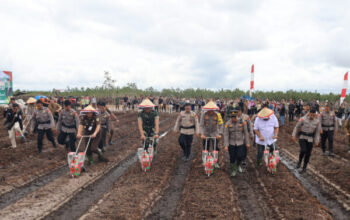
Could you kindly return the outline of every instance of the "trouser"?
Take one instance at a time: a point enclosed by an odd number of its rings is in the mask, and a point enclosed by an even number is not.
[[[289,122],[294,121],[294,113],[289,113]]]
[[[327,131],[323,131],[323,133],[321,135],[321,144],[323,152],[327,151],[326,150],[326,142],[328,139],[328,148],[330,153],[333,152],[333,144],[334,132],[333,130],[329,130]]]
[[[95,138],[91,138],[90,142],[88,146],[87,145],[89,138],[84,138],[83,140],[84,146],[88,147],[87,148],[87,155],[90,156],[94,153],[99,155],[100,157],[101,153],[101,152],[98,147],[100,142],[100,138],[101,136],[99,132]]]
[[[173,105],[171,103],[169,106],[169,112],[172,113],[173,111]]]
[[[242,150],[242,161],[245,161],[247,157],[247,147],[244,143]]]
[[[303,139],[299,139],[300,149],[299,160],[298,164],[299,163],[300,165],[304,157],[304,163],[303,168],[306,169],[308,163],[310,158],[313,146],[313,142],[308,142],[307,140]]]
[[[76,133],[68,133],[61,131],[60,132],[57,138],[58,143],[62,145],[66,145],[67,150],[69,147],[70,149],[71,152],[75,152],[76,150],[75,144],[76,140]],[[67,139],[67,135],[69,138],[68,142]]]
[[[106,141],[108,129],[104,127],[101,127],[100,134],[100,138],[98,147],[101,149],[104,149],[102,148],[106,147]]]
[[[190,155],[191,151],[191,147],[193,139],[193,135],[189,135],[181,134],[180,135],[178,140],[181,147],[183,151],[184,156],[188,158]]]
[[[257,161],[261,161],[262,159],[265,148],[265,146],[260,144],[257,144],[258,151],[257,152]],[[274,147],[273,149],[273,145],[268,145],[268,146],[270,153],[273,153]]]
[[[229,152],[230,160],[230,164],[237,164],[238,166],[240,165],[243,158],[243,151],[244,145],[237,146],[231,145],[230,144],[228,148]]]
[[[285,116],[284,115],[280,115],[281,126],[284,126],[285,122]]]
[[[12,127],[9,131],[8,129],[9,138],[11,142],[12,148],[16,148],[16,132],[19,132],[23,138],[23,134],[21,130],[18,122],[16,122]]]
[[[342,126],[342,118],[337,118],[339,117],[336,118],[338,123],[341,128]]]
[[[145,144],[145,150],[148,150],[149,147],[152,143],[150,139],[149,138],[151,138],[154,136],[154,132],[152,131],[150,132],[144,131],[144,136],[145,134],[146,139],[145,141],[142,141],[142,148]],[[155,141],[154,139],[153,147],[154,151],[156,151],[157,143],[156,139]],[[146,137],[150,137],[148,138]],[[145,142],[146,141],[146,144]]]
[[[42,152],[43,140],[45,133],[47,138],[51,143],[52,141],[53,146],[56,147],[56,144],[53,133],[51,128],[49,129],[38,129],[38,131],[37,129],[38,133],[37,142],[38,140],[37,146],[40,152],[41,150]]]

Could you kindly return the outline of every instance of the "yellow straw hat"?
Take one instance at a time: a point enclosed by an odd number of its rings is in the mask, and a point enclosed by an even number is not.
[[[138,107],[141,108],[153,108],[156,106],[147,98],[143,100]]]
[[[35,98],[31,97],[26,101],[26,104],[35,104],[37,101]]]
[[[98,114],[98,111],[90,105],[88,106],[81,111],[80,113],[82,114],[90,112],[97,114]]]
[[[201,109],[206,110],[219,110],[219,107],[212,101],[210,101]]]
[[[270,109],[266,107],[264,108],[256,115],[260,118],[268,118],[275,113]]]

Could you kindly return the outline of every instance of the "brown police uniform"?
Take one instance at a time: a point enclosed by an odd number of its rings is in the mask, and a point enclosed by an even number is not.
[[[56,130],[60,132],[58,136],[58,143],[62,145],[66,145],[66,149],[67,148],[69,147],[71,151],[75,151],[75,147],[76,135],[78,129],[79,123],[79,117],[76,111],[72,109],[69,111],[65,111],[67,110],[63,109],[60,114],[58,120]],[[69,137],[69,141],[66,141],[67,136]]]
[[[333,146],[334,132],[338,130],[338,125],[335,114],[333,112],[329,112],[329,113],[324,112],[320,114],[320,120],[322,129],[321,140],[322,149],[324,154],[325,154],[326,148],[326,142],[328,139],[329,154],[332,155],[333,155]]]

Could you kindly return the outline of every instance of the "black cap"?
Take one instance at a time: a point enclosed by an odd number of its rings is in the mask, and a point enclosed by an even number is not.
[[[310,113],[316,113],[316,109],[315,108],[311,108],[310,111]]]
[[[43,104],[43,103],[40,99],[38,100],[37,100],[36,104]]]
[[[65,100],[64,103],[65,106],[70,106],[71,104],[72,103],[68,100]]]
[[[102,101],[100,101],[96,104],[99,106],[106,106],[106,103]]]

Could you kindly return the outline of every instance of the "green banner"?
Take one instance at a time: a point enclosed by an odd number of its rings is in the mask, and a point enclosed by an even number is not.
[[[10,97],[13,95],[13,83],[12,72],[8,71],[0,71],[0,104],[8,104],[9,102]]]

